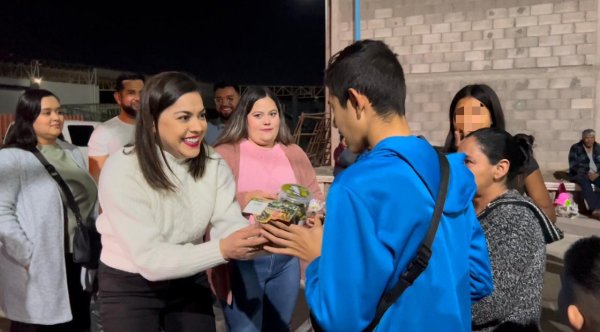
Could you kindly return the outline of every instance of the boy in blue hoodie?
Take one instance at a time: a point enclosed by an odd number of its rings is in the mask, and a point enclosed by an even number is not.
[[[327,216],[324,228],[317,219],[313,228],[275,223],[264,226],[263,235],[278,246],[264,246],[267,251],[297,256],[307,262],[305,295],[312,314],[325,331],[362,331],[373,320],[380,298],[395,285],[415,255],[429,228],[440,184],[440,172],[438,157],[434,149],[427,141],[411,135],[404,109],[406,87],[402,68],[395,55],[382,41],[364,40],[350,45],[330,59],[326,74],[325,83],[329,90],[329,104],[333,112],[335,125],[346,139],[349,147],[355,153],[369,151],[337,177],[329,190],[326,205]],[[447,156],[450,166],[450,178],[445,206],[432,248],[432,255],[427,268],[387,311],[377,326],[377,331],[471,331],[471,303],[492,293],[492,274],[485,237],[473,209],[472,201],[476,188],[472,174],[464,165],[464,154]]]

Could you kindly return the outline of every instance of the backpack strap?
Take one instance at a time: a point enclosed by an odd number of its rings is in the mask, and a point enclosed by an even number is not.
[[[378,304],[375,317],[364,331],[373,331],[389,307],[394,304],[397,300],[408,287],[412,285],[422,272],[427,268],[432,252],[432,244],[436,234],[443,211],[449,182],[449,164],[445,155],[436,150],[438,157],[440,166],[441,176],[439,190],[436,200],[433,216],[431,220],[429,229],[425,238],[418,248],[416,256],[409,264],[405,272],[402,273],[398,282],[391,290],[383,295]]]

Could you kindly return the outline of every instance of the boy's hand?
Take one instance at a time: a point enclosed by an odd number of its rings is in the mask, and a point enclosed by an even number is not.
[[[264,250],[271,253],[289,255],[297,257],[309,263],[321,255],[321,250],[323,234],[323,226],[320,216],[315,216],[312,222],[313,226],[309,228],[292,224],[288,225],[280,222],[272,222],[262,225],[261,235],[277,246],[273,246],[268,244],[264,245]]]

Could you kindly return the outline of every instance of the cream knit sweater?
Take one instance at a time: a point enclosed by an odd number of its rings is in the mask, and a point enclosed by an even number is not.
[[[235,199],[236,187],[231,171],[219,155],[210,149],[209,156],[204,175],[196,182],[188,172],[186,164],[166,153],[168,163],[173,172],[165,171],[178,188],[177,192],[163,192],[152,189],[143,177],[135,152],[125,154],[120,151],[110,156],[101,173],[99,184],[99,199],[103,211],[97,222],[98,229],[102,236],[102,250],[101,261],[108,266],[131,273],[138,273],[150,281],[154,281],[187,277],[225,262],[220,249],[219,240],[235,231],[248,225]],[[211,228],[211,241],[203,243],[204,234],[209,224]]]

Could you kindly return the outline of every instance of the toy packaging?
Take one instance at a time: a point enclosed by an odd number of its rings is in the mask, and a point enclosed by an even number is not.
[[[572,195],[567,192],[565,188],[563,183],[561,183],[558,190],[556,198],[554,201],[555,208],[557,216],[561,217],[574,218],[579,215],[579,210],[577,204],[573,200]]]

